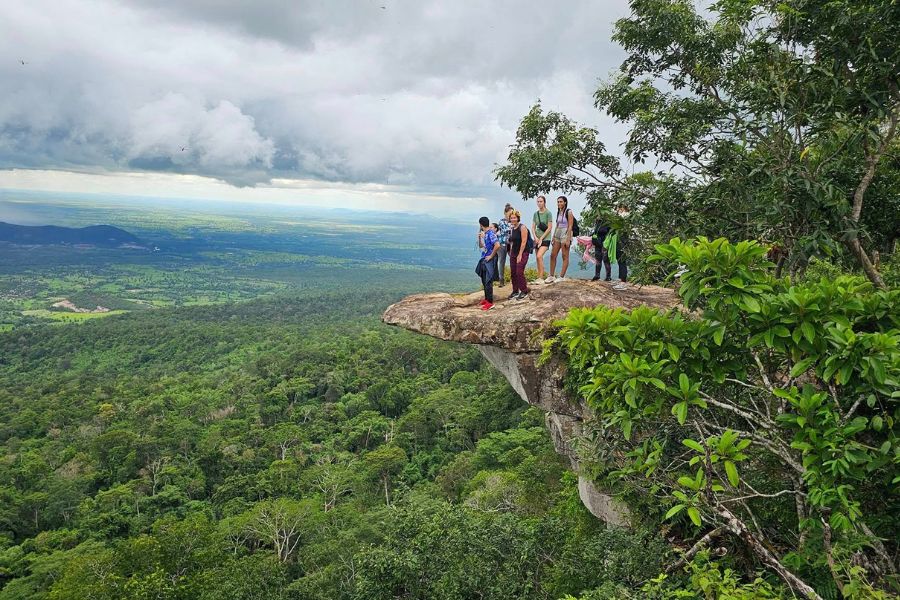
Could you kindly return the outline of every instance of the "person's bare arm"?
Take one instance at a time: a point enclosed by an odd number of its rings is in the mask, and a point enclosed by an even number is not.
[[[525,225],[520,225],[519,230],[521,235],[524,228],[524,234],[520,245],[520,249],[518,254],[517,261],[521,261],[521,259],[524,253],[527,242],[528,229]]]
[[[570,208],[567,212],[567,222],[568,226],[567,235],[567,245],[571,245],[573,235],[574,215],[573,211]]]

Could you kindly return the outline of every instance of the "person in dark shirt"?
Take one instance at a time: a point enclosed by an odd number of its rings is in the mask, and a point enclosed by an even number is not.
[[[591,281],[598,281],[601,277],[601,267],[605,267],[605,276],[604,281],[611,281],[611,265],[607,248],[604,246],[607,236],[610,231],[610,227],[603,218],[599,218],[594,228],[592,235],[592,242],[597,262],[595,266],[595,274]]]
[[[524,272],[532,249],[533,241],[530,245],[530,232],[527,226],[521,222],[521,213],[515,209],[510,216],[511,229],[510,242],[511,276],[513,291],[509,298],[511,300],[523,300],[527,298],[529,291],[526,278]]]

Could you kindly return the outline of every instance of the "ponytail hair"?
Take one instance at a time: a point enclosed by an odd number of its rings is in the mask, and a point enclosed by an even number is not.
[[[559,200],[563,200],[564,204],[564,206],[562,210],[564,215],[568,208],[568,200],[566,196],[560,196],[556,199]],[[557,219],[558,219],[561,213],[560,214],[560,210],[558,207],[557,214]]]

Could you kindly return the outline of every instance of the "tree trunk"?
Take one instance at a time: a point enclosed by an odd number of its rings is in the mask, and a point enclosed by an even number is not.
[[[740,519],[724,506],[720,505],[716,507],[716,512],[726,521],[728,529],[745,542],[751,551],[789,585],[793,589],[802,594],[810,600],[824,600],[814,589],[783,565],[772,553],[749,529]]]
[[[884,133],[878,146],[870,153],[866,157],[864,174],[853,195],[853,201],[851,209],[850,221],[857,227],[861,216],[865,194],[875,176],[878,163],[891,142],[894,138],[900,114],[900,107],[895,107],[889,118],[887,129]],[[875,286],[882,289],[886,287],[877,269],[862,247],[858,237],[858,233],[854,232],[854,239],[844,242],[858,260],[866,275]],[[896,97],[900,98],[900,94],[894,89]]]
[[[880,274],[871,261],[865,251],[862,247],[858,238],[854,238],[844,242],[847,247],[856,258],[869,280],[877,287],[885,290],[886,286]]]

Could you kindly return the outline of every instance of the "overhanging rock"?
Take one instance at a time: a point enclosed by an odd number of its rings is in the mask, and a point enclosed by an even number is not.
[[[681,304],[674,290],[653,286],[630,286],[624,290],[616,290],[609,283],[571,280],[549,285],[533,286],[528,299],[523,301],[500,301],[489,311],[480,310],[481,292],[463,295],[441,293],[412,295],[389,307],[383,315],[383,322],[448,341],[476,344],[484,356],[509,382],[522,399],[545,411],[547,426],[557,452],[568,458],[577,474],[579,469],[572,443],[581,433],[583,423],[593,417],[581,399],[570,397],[563,386],[565,366],[554,360],[537,365],[544,334],[553,322],[565,316],[571,308],[603,306],[632,309],[643,305],[665,309]],[[627,511],[610,496],[598,489],[591,480],[579,474],[579,492],[582,502],[594,515],[610,524],[623,525],[628,523]]]

